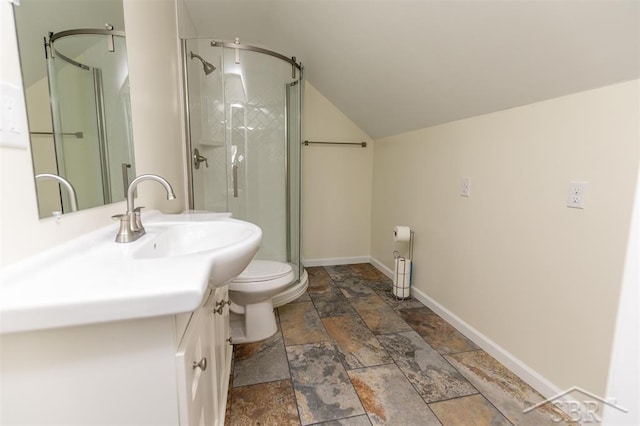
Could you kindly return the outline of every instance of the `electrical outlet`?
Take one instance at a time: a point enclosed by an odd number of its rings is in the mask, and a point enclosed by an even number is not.
[[[470,197],[470,185],[471,185],[470,181],[470,177],[462,177],[460,183],[460,196],[469,197]]]
[[[585,199],[588,182],[584,182],[572,181],[569,185],[568,197],[567,202],[567,207],[574,208],[584,209],[585,205]]]

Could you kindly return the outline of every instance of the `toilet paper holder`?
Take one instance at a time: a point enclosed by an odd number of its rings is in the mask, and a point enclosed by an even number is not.
[[[394,235],[396,242],[406,242],[406,231],[409,231],[409,258],[402,256],[398,250],[394,250],[394,271],[392,293],[399,300],[404,300],[410,297],[411,288],[413,279],[413,265],[412,261],[413,257],[414,238],[415,232],[407,227],[394,227]],[[398,228],[404,228],[405,234],[405,239],[399,239]]]
[[[400,243],[407,242],[406,237],[408,233],[409,239],[408,238],[409,247],[409,254],[408,258],[413,260],[413,255],[414,239],[415,233],[410,227],[406,226],[395,226],[393,231],[394,233],[394,238],[395,242]],[[400,256],[399,251],[395,250],[393,253],[396,259],[396,252]]]

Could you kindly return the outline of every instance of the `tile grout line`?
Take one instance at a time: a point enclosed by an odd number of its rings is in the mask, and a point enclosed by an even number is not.
[[[371,425],[373,425],[373,421],[371,419],[364,403],[360,395],[357,391],[351,377],[348,372],[351,371],[340,361],[347,374],[347,377],[353,389],[356,396],[362,407],[364,414]],[[327,270],[323,266],[323,268],[336,288],[335,282]],[[358,317],[360,317],[359,313],[354,309],[349,300],[345,296],[345,298]],[[361,319],[367,328],[368,327],[362,318]],[[336,419],[334,421],[344,420],[342,419]]]
[[[282,334],[282,342],[284,349],[285,358],[287,363],[287,367],[289,375],[289,380],[291,388],[293,392],[294,402],[296,406],[296,410],[298,415],[298,423],[302,426],[302,421],[297,395],[295,389],[291,367],[287,351],[287,347],[285,339],[284,332],[281,322],[279,309],[278,311],[277,320],[279,329]],[[312,304],[313,307],[313,301]]]
[[[430,404],[449,400],[458,399],[474,395],[480,395],[488,402],[506,419],[511,423],[505,415],[493,405],[485,395],[475,386],[454,366],[445,358],[444,354],[439,353],[416,329],[403,318],[412,331],[418,334],[427,345],[433,350],[448,364],[459,374],[463,377],[466,382],[476,391],[476,393],[453,398],[450,398],[438,401],[429,402],[422,397],[415,385],[411,382],[406,374],[392,357],[393,362],[409,383],[417,394],[424,402],[440,423],[442,423],[440,419],[431,408]],[[382,333],[376,334],[371,330],[370,330],[380,345],[384,348],[378,339],[378,336],[391,335],[396,335],[403,332],[387,333]],[[396,308],[379,294],[380,293],[377,289],[372,289],[386,304],[392,308],[394,312],[398,313]],[[422,309],[422,307],[416,308],[404,308],[407,309]],[[420,302],[425,308],[430,309],[421,302]],[[461,351],[464,352],[472,352],[470,351]]]
[[[452,353],[444,354],[439,353],[436,348],[433,347],[414,327],[409,324],[413,331],[414,331],[424,340],[426,344],[430,347],[448,364],[459,374],[460,374],[471,387],[476,390],[477,393],[453,398],[446,399],[439,401],[434,401],[430,403],[425,400],[425,402],[429,407],[431,409],[430,404],[435,403],[462,398],[474,395],[480,395],[501,415],[511,424],[514,425],[509,418],[500,410],[493,403],[489,398],[485,395],[472,383],[467,378],[464,374],[449,361],[445,355],[450,355],[458,353],[466,353],[483,350],[480,348],[471,350]],[[451,325],[443,319],[442,319],[445,323]],[[422,309],[420,308],[409,308],[412,309]],[[437,418],[437,415],[431,410],[434,414]],[[471,341],[476,345],[475,342]]]
[[[446,354],[442,354],[427,341],[411,324],[407,323],[411,329],[419,335],[426,344],[430,347],[448,364],[465,379],[465,381],[478,393],[452,398],[450,398],[438,401],[428,402],[420,395],[417,389],[409,379],[402,369],[397,364],[395,360],[393,360],[396,365],[418,394],[436,417],[440,420],[435,413],[431,409],[430,404],[462,398],[474,395],[480,395],[499,413],[511,424],[514,425],[505,414],[500,410],[472,383],[444,356],[460,353],[466,353],[481,350],[481,348],[465,351],[453,352]],[[381,297],[385,303],[393,309],[397,313],[398,310],[390,303],[385,299]],[[398,333],[385,333],[375,334],[376,340],[378,335],[385,335],[400,334]],[[405,310],[414,309],[422,309],[422,307],[415,308],[405,308]],[[372,289],[378,296],[380,292],[375,289]],[[451,326],[448,322],[440,317],[445,323]],[[420,302],[423,306],[433,312],[433,311]],[[439,316],[434,311],[434,315]],[[476,346],[478,345],[472,341]]]
[[[399,334],[398,332],[394,333],[384,333],[376,334],[366,323],[364,319],[351,303],[350,298],[345,297],[356,313],[361,319],[365,325],[369,330],[380,346],[393,362],[385,364],[381,364],[374,366],[362,366],[357,370],[373,367],[385,365],[394,365],[399,372],[403,375],[418,397],[423,401],[427,408],[442,425],[442,423],[440,420],[435,414],[429,405],[419,393],[417,389],[413,383],[409,380],[407,376],[397,363],[395,359],[391,356],[378,339],[377,335],[386,335]],[[393,311],[397,313],[389,303],[381,297],[375,289],[371,289],[374,291],[374,294],[381,298],[387,305],[391,307]],[[356,392],[356,393],[361,401],[360,395]],[[408,326],[413,329],[410,324],[407,323]],[[351,377],[349,377],[349,378],[351,382]]]
[[[394,358],[387,351],[379,340],[377,336],[380,335],[386,335],[399,334],[403,332],[387,333],[374,334],[373,330],[369,329],[375,338],[383,349],[389,356],[393,362],[393,364],[413,389],[416,394],[424,403],[427,408],[434,416],[438,422],[442,425],[442,423],[439,418],[420,394],[417,389],[415,385],[411,382],[405,373],[400,367]],[[385,300],[381,296],[381,298],[387,305],[391,307],[393,311],[397,313],[395,309]],[[377,291],[373,289],[374,293],[380,297]],[[414,331],[410,324],[406,324]],[[383,365],[392,365],[390,363]],[[402,320],[406,323],[404,319]]]
[[[453,365],[445,355],[442,355],[442,358],[463,377],[464,377],[467,382],[475,389],[476,389],[481,396],[501,415],[512,425],[514,424],[505,413],[501,410],[481,391],[469,380],[467,378],[455,365]],[[454,355],[460,353],[469,353],[473,352],[482,351],[482,348],[472,350],[446,354],[447,356]],[[476,343],[472,341],[474,344]]]

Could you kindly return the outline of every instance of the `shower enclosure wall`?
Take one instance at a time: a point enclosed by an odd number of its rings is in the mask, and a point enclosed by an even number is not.
[[[209,39],[190,39],[183,42],[186,80],[190,184],[190,205],[191,209],[233,213],[233,217],[257,224],[263,230],[263,240],[256,258],[291,263],[298,281],[303,271],[300,261],[300,159],[302,76],[302,67],[291,59],[263,49],[237,43],[213,42]]]

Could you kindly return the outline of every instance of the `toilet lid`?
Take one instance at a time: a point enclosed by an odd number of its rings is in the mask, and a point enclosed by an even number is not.
[[[253,260],[247,267],[234,281],[237,282],[246,282],[265,281],[283,277],[292,271],[291,264],[275,261],[257,260]]]

